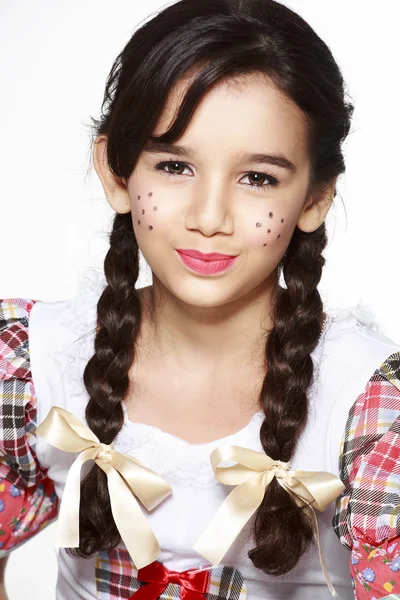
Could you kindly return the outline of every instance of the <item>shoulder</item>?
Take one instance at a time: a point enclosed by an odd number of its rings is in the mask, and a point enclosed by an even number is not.
[[[76,294],[69,298],[55,301],[38,301],[35,305],[31,318],[31,337],[36,345],[44,346],[50,350],[65,347],[76,340],[83,341],[83,338],[90,336],[94,333],[97,317],[97,305],[101,294],[107,284],[103,274],[91,268],[81,277]]]
[[[383,371],[387,374],[397,372],[400,355],[400,344],[382,332],[380,325],[371,314],[370,310],[360,305],[327,311],[328,317],[327,325],[320,347],[321,356],[317,363],[318,378],[316,388],[317,399],[327,416],[327,440],[330,446],[331,464],[337,469],[337,460],[340,453],[344,433],[349,428],[349,419],[373,381],[380,378]],[[392,376],[391,380],[381,380],[379,392],[384,393],[383,386],[392,386],[396,376]]]
[[[29,318],[29,345],[33,379],[36,385],[41,388],[40,384],[45,378],[53,389],[59,380],[60,373],[63,373],[66,367],[75,363],[77,359],[88,360],[93,352],[93,345],[95,334],[97,318],[97,304],[106,284],[103,274],[94,269],[90,269],[79,279],[77,291],[74,295],[66,299],[50,301],[44,300],[37,300],[31,310]]]
[[[359,303],[357,306],[331,310],[328,314],[328,324],[326,338],[329,353],[336,359],[340,356],[342,364],[353,365],[360,365],[362,359],[376,361],[382,360],[394,352],[400,350],[400,344],[384,333],[382,327],[368,308]]]
[[[384,363],[390,364],[397,361],[400,350],[400,344],[381,331],[380,324],[374,318],[368,309],[359,304],[355,307],[332,310],[329,314],[329,320],[321,348],[322,354],[320,363],[322,374],[326,383],[325,391],[331,392],[332,400],[347,403],[348,409],[352,405],[357,395],[361,393],[378,368],[385,368]]]
[[[400,444],[400,348],[398,344],[379,333],[367,330],[363,335],[362,347],[367,346],[364,355],[368,360],[368,368],[358,382],[357,391],[348,410],[344,410],[340,420],[346,417],[346,421],[342,431],[339,456],[339,469],[340,477],[346,487],[337,500],[336,512],[333,524],[336,533],[343,544],[352,549],[355,540],[376,544],[381,543],[385,538],[390,539],[400,535],[399,522],[395,515],[398,510],[400,491],[400,480],[398,472],[398,460]],[[340,396],[345,397],[347,391],[343,391]],[[342,406],[347,409],[347,403]]]

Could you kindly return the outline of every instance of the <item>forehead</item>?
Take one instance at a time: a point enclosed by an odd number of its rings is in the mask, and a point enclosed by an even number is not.
[[[309,123],[307,117],[295,103],[278,89],[271,79],[261,73],[238,76],[220,81],[210,87],[199,103],[179,143],[186,144],[197,150],[199,154],[205,154],[216,157],[231,156],[247,151],[259,151],[284,152],[295,162],[307,161],[307,143],[309,132]],[[162,114],[153,133],[159,135],[167,130],[174,119],[192,79],[188,77],[177,83],[167,100]]]

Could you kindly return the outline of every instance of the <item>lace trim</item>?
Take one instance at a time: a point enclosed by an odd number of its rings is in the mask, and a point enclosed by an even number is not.
[[[259,429],[264,417],[263,411],[258,411],[244,428],[234,433],[214,441],[203,443],[191,443],[151,425],[130,421],[124,404],[125,423],[114,443],[118,450],[133,455],[171,482],[200,487],[210,487],[223,485],[216,481],[209,458],[211,451],[217,446],[230,443],[244,446],[259,451],[263,451],[259,439]],[[77,334],[76,341],[67,348],[62,349],[64,360],[67,355],[72,363],[79,362],[71,371],[72,378],[75,382],[75,392],[84,415],[84,406],[87,401],[87,394],[82,382],[82,370],[93,351],[93,343],[96,320],[96,308],[98,299],[106,284],[103,274],[93,269],[86,273],[80,284],[78,295],[68,301],[62,320],[63,325]],[[310,394],[311,409],[318,396],[318,367],[326,338],[334,339],[343,334],[343,330],[354,326],[378,330],[379,325],[372,319],[370,308],[359,303],[354,307],[342,308],[325,306],[326,317],[318,343],[312,355],[316,366],[316,378]]]
[[[259,439],[259,429],[263,420],[264,416],[262,411],[257,412],[246,426],[240,430],[222,438],[204,443],[191,443],[151,425],[129,421],[125,407],[123,407],[126,418],[125,424],[117,437],[116,443],[119,451],[133,455],[164,477],[169,481],[173,480],[177,483],[201,487],[214,487],[220,484],[216,481],[209,457],[213,449],[224,444],[235,444],[245,446],[258,451],[262,450]]]

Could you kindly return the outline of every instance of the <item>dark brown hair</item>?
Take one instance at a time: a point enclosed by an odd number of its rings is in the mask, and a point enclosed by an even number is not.
[[[171,128],[157,139],[172,143],[182,136],[200,100],[214,82],[260,71],[268,76],[278,88],[300,108],[309,121],[309,148],[311,163],[309,189],[323,189],[345,170],[341,145],[349,132],[353,107],[345,98],[344,82],[339,68],[327,46],[301,17],[285,6],[272,0],[182,0],[169,6],[137,29],[115,61],[108,76],[100,120],[93,119],[93,142],[100,134],[108,135],[107,158],[110,169],[119,178],[129,178],[146,141],[151,138],[168,96],[175,84],[190,71],[196,74]],[[313,363],[310,355],[321,337],[323,303],[317,289],[325,260],[322,254],[328,240],[324,222],[315,232],[305,233],[296,227],[289,245],[278,266],[286,287],[278,286],[272,314],[274,326],[266,338],[265,357],[266,375],[259,395],[265,416],[260,432],[262,447],[274,460],[290,461],[307,420],[308,410],[308,391],[313,379]],[[103,443],[111,444],[121,429],[124,419],[122,404],[130,389],[129,370],[135,357],[135,342],[141,321],[142,307],[135,287],[139,271],[139,249],[134,233],[131,213],[115,214],[104,268],[107,284],[98,302],[94,353],[84,370],[84,383],[90,398],[86,410],[87,424]],[[274,478],[255,516],[254,525],[254,547],[248,555],[255,566],[268,574],[281,575],[291,570],[311,543],[313,535],[310,519]],[[122,540],[112,516],[105,472],[94,464],[81,486],[80,527],[80,548],[67,550],[72,555],[88,558],[98,551],[114,548]]]

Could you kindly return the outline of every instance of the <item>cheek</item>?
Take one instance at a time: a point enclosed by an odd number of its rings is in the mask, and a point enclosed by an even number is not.
[[[255,209],[253,220],[249,216],[246,231],[247,242],[249,246],[256,247],[277,247],[284,242],[287,229],[287,217],[284,212],[277,210],[269,210],[268,212],[260,211],[258,215]]]
[[[143,190],[138,192],[133,196],[132,209],[132,217],[136,234],[139,234],[145,232],[150,232],[158,228],[162,223],[162,211],[160,211],[160,204],[154,196],[152,191]]]
[[[246,215],[246,245],[257,248],[279,247],[285,240],[285,233],[288,229],[287,223],[288,219],[286,215],[281,211],[274,209],[266,211],[258,211],[256,208],[253,215]],[[165,228],[170,222],[167,206],[157,199],[151,190],[142,189],[136,192],[133,197],[132,208],[132,217],[136,235],[141,235],[144,233],[150,233],[154,230]]]

